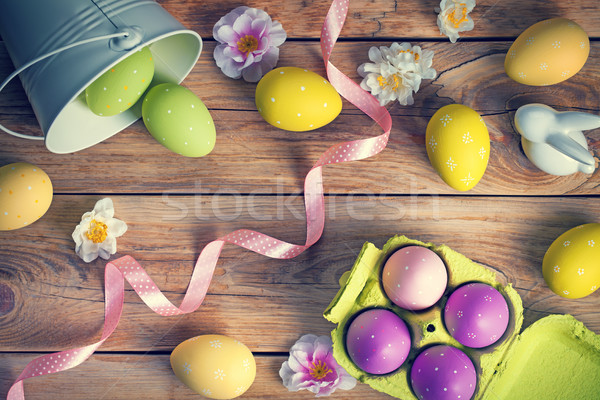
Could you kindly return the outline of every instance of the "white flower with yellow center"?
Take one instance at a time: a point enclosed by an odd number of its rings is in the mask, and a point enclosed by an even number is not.
[[[435,8],[438,13],[437,24],[440,30],[440,33],[446,35],[453,44],[459,37],[459,32],[469,31],[474,28],[474,23],[472,19],[468,14],[472,11],[476,4],[475,0],[442,0],[439,9]]]
[[[370,47],[368,55],[372,63],[365,63],[359,66],[357,71],[363,79],[360,85],[363,89],[368,91],[379,100],[380,105],[383,106],[397,99],[401,105],[412,105],[414,101],[411,95],[419,90],[422,79],[434,79],[437,73],[431,66],[434,53],[429,50],[422,51],[419,46],[413,46],[405,42],[401,44],[394,43],[389,47]]]
[[[75,253],[86,262],[90,262],[94,260],[99,256],[105,260],[109,259],[111,255],[116,253],[117,249],[116,238],[121,236],[127,231],[127,227],[126,223],[118,219],[114,218],[114,208],[112,200],[108,197],[98,201],[91,212],[87,212],[83,215],[80,223],[75,229],[72,235],[76,245]]]

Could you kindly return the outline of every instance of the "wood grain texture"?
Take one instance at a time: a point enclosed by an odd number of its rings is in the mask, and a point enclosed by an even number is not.
[[[51,176],[56,193],[158,193],[169,191],[183,193],[218,193],[226,189],[244,193],[295,193],[302,189],[305,174],[327,148],[340,142],[378,135],[382,131],[350,103],[345,102],[343,114],[326,127],[310,132],[296,133],[279,130],[266,123],[254,108],[254,84],[228,79],[217,68],[212,57],[212,45],[206,45],[202,59],[184,83],[204,100],[211,111],[218,132],[216,148],[211,154],[200,159],[183,158],[161,147],[148,133],[140,122],[96,146],[74,154],[58,155],[48,152],[42,143],[23,140],[4,134],[0,135],[0,164],[26,160],[41,167]],[[549,87],[528,87],[512,81],[504,74],[503,60],[509,44],[500,42],[461,43],[460,48],[447,43],[424,43],[424,48],[434,49],[438,78],[425,82],[417,94],[414,106],[391,105],[393,129],[388,147],[380,155],[361,162],[362,168],[356,168],[357,163],[348,163],[325,168],[326,191],[330,193],[421,193],[458,194],[441,180],[429,164],[424,144],[427,122],[438,108],[451,103],[461,103],[472,107],[484,116],[492,141],[491,159],[484,178],[470,193],[507,195],[527,193],[531,195],[600,194],[600,173],[556,177],[542,172],[530,163],[522,151],[520,137],[513,128],[514,112],[522,105],[541,101],[560,110],[575,110],[600,113],[600,84],[597,78],[600,74],[600,45],[594,44],[592,55],[580,73],[568,81]],[[39,130],[24,95],[17,86],[0,98],[0,118],[8,127],[28,133]],[[300,58],[313,70],[324,74],[317,43],[288,42],[278,65],[293,65]],[[342,43],[336,48],[333,62],[357,81],[356,65],[365,61],[370,43]],[[596,154],[600,149],[600,129],[586,132],[591,150]],[[104,173],[95,173],[99,163],[105,165]],[[372,45],[390,44],[378,41]],[[313,56],[302,57],[307,52]]]
[[[118,355],[97,353],[79,367],[63,372],[25,381],[25,389],[28,400],[66,399],[73,400],[141,399],[148,400],[195,400],[204,398],[191,390],[177,379],[171,369],[168,354],[138,354]],[[260,354],[255,356],[257,367],[257,374],[254,383],[246,393],[240,398],[247,399],[293,400],[314,399],[315,395],[307,391],[289,392],[282,384],[278,372],[282,363],[288,358],[281,356],[265,356]],[[23,369],[29,360],[42,354],[0,354],[0,393],[6,393],[16,376],[13,372]],[[390,399],[388,395],[375,391],[365,384],[358,383],[356,387],[350,391],[338,390],[328,398],[334,399]]]
[[[600,37],[600,5],[593,1],[584,2],[571,0],[558,2],[535,0],[522,1],[516,0],[499,1],[493,0],[477,1],[477,5],[471,14],[475,24],[474,30],[460,34],[465,38],[496,37],[515,37],[532,24],[545,19],[557,17],[565,17],[576,21],[592,37]],[[448,39],[441,35],[437,26],[437,14],[434,10],[441,2],[437,0],[357,0],[351,2],[346,22],[342,31],[342,36],[351,38],[424,37],[434,39]],[[322,22],[330,5],[330,1],[285,0],[250,0],[242,4],[251,7],[261,8],[270,14],[273,19],[281,22],[289,38],[319,37]],[[196,31],[204,38],[212,38],[212,28],[219,18],[242,3],[233,1],[215,2],[202,2],[174,0],[160,0],[160,4],[179,19],[185,26]]]
[[[594,198],[559,198],[415,197],[360,197],[328,198],[328,219],[323,237],[315,246],[295,259],[286,261],[270,259],[231,245],[225,247],[205,302],[199,310],[186,316],[166,318],[153,314],[127,285],[123,318],[117,330],[103,346],[102,350],[121,351],[169,350],[188,337],[211,332],[234,336],[258,352],[284,352],[303,333],[326,334],[334,327],[320,316],[338,290],[338,279],[344,271],[350,269],[365,240],[381,246],[395,233],[448,246],[480,263],[494,269],[519,291],[525,307],[525,326],[548,314],[571,313],[596,332],[600,334],[600,312],[597,307],[599,292],[578,300],[562,299],[548,289],[541,275],[541,260],[549,245],[564,231],[580,224],[600,220],[600,206]],[[100,259],[87,265],[74,254],[70,234],[83,212],[91,208],[97,196],[57,196],[47,215],[29,228],[12,232],[0,232],[0,283],[9,287],[15,294],[15,309],[0,318],[0,351],[26,351],[58,350],[91,343],[100,337],[103,315],[103,278],[105,262]],[[130,229],[119,241],[119,254],[131,254],[144,266],[160,288],[176,305],[181,301],[199,251],[207,242],[238,228],[255,229],[293,243],[303,243],[305,231],[301,198],[249,197],[222,197],[216,204],[213,196],[167,198],[142,196],[114,196],[117,217],[127,221]]]
[[[369,47],[408,41],[434,51],[435,80],[424,81],[412,106],[389,105],[394,125],[388,148],[371,159],[324,168],[327,219],[322,239],[302,255],[286,261],[272,259],[226,244],[203,306],[190,315],[165,318],[152,313],[126,283],[124,313],[117,330],[91,359],[74,369],[25,382],[27,399],[188,399],[199,398],[176,379],[170,369],[168,353],[181,341],[200,334],[225,334],[245,342],[257,356],[257,380],[243,399],[313,399],[311,392],[290,393],[282,386],[278,371],[291,345],[304,333],[326,335],[335,327],[321,316],[338,289],[338,277],[352,266],[365,240],[380,247],[395,233],[448,246],[495,271],[501,280],[513,284],[525,306],[524,327],[549,314],[572,314],[600,335],[599,292],[578,300],[563,299],[548,290],[541,273],[541,260],[553,240],[568,229],[586,222],[600,222],[600,174],[557,177],[539,172],[524,155],[512,122],[518,107],[537,101],[559,109],[600,113],[600,3],[596,1],[480,0],[472,14],[476,27],[452,45],[436,26],[438,0],[352,0],[342,36],[332,55],[332,62],[358,83],[357,66],[367,61]],[[305,227],[302,191],[305,174],[326,149],[340,142],[379,135],[382,131],[346,100],[341,114],[332,124],[313,132],[298,134],[275,129],[262,120],[254,105],[255,84],[224,77],[213,60],[212,26],[222,16],[242,3],[231,1],[158,0],[164,8],[205,40],[202,56],[184,83],[206,103],[216,123],[218,138],[214,152],[202,159],[187,159],[171,153],[151,139],[141,122],[89,149],[70,155],[51,154],[43,145],[0,134],[0,165],[24,160],[41,166],[53,180],[55,195],[50,211],[39,221],[18,231],[0,232],[0,398],[4,395],[26,364],[40,354],[90,344],[101,338],[104,304],[104,260],[86,264],[75,255],[71,234],[81,217],[101,198],[109,195],[115,201],[117,217],[129,223],[129,231],[119,239],[119,255],[129,254],[137,258],[170,300],[180,304],[199,252],[208,242],[239,228],[254,229],[294,243],[304,243]],[[548,87],[529,87],[510,80],[504,72],[503,59],[514,38],[534,22],[561,15],[579,23],[592,38],[590,57],[581,71],[567,81]],[[483,115],[491,136],[491,161],[481,182],[471,192],[458,194],[443,183],[429,164],[424,145],[426,123],[437,109],[452,102],[468,105]],[[330,1],[285,0],[251,0],[242,4],[263,9],[284,26],[289,39],[280,49],[279,66],[300,66],[325,75],[318,38]],[[40,135],[40,129],[19,82],[12,82],[0,95],[0,122],[19,132]],[[383,399],[388,397],[360,383],[353,391],[334,393],[333,399]],[[0,41],[0,80],[14,71],[4,45]],[[600,130],[585,132],[596,160],[600,153]]]

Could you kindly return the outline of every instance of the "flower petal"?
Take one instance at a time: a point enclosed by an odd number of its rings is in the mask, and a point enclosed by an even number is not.
[[[263,53],[267,51],[269,49],[270,45],[270,41],[268,37],[266,36],[261,38],[260,39],[258,42],[257,49],[252,53],[256,54],[259,53]]]
[[[305,349],[304,344],[309,344],[314,347],[314,342],[319,337],[313,334],[305,334],[298,340],[292,348],[294,348],[297,346],[303,346],[301,347]]]
[[[73,233],[72,232],[72,237],[76,245],[76,252],[79,245],[80,247],[83,242],[84,236],[84,232],[88,230],[84,228],[84,224],[80,223],[75,229]]]
[[[254,19],[251,23],[251,29],[252,35],[258,39],[258,38],[262,38],[266,30],[268,31],[268,26],[270,23],[270,21],[265,19]]]
[[[234,62],[239,63],[240,69],[246,59],[246,54],[239,51],[240,50],[236,47],[228,46],[223,49],[223,54],[224,58],[229,58],[233,60]]]
[[[114,218],[111,219],[105,222],[107,226],[108,230],[108,234],[116,238],[121,236],[126,232],[128,228],[126,223],[124,221]]]
[[[218,29],[217,33],[214,38],[221,43],[226,44],[233,46],[237,43],[240,37],[239,33],[237,33],[230,25],[225,25]]]
[[[111,198],[105,198],[98,201],[95,206],[93,211],[98,215],[106,219],[112,218],[114,215],[114,209],[113,202]]]
[[[293,375],[290,385],[290,386],[298,388],[303,387],[311,386],[314,384],[310,375],[311,374],[305,373],[300,372]]]
[[[247,8],[244,12],[244,14],[248,16],[252,19],[264,19],[270,21],[271,19],[269,15],[263,10],[255,8]]]
[[[243,64],[240,69],[242,70],[248,67],[255,62],[255,58],[253,54],[251,53],[249,53],[246,58],[245,62]]]
[[[110,235],[108,235],[104,242],[100,243],[98,248],[99,256],[105,259],[109,259],[111,255],[116,253],[117,249],[117,243],[116,238]]]
[[[287,35],[280,22],[274,21],[269,31],[269,35],[271,43],[271,46],[277,47],[283,44],[287,38]]]
[[[293,356],[304,369],[307,370],[311,368],[312,358],[312,350],[310,353],[304,352],[300,350],[295,350],[290,352],[290,355]]]
[[[98,253],[99,245],[94,243],[89,240],[85,240],[82,244],[78,252],[77,253],[79,257],[83,259],[84,262],[88,263],[94,260],[98,257]]]
[[[246,34],[251,34],[252,28],[252,20],[250,16],[246,14],[244,14],[237,18],[232,27],[234,31],[238,33],[241,36],[248,35]]]
[[[307,363],[306,362],[302,363],[296,358],[297,353],[293,353],[295,354],[290,354],[289,358],[287,362],[290,369],[295,372],[304,372],[308,371]]]
[[[368,52],[368,56],[371,61],[375,63],[380,63],[384,62],[381,52],[377,47],[371,47]]]
[[[274,68],[277,64],[279,56],[279,48],[271,47],[267,52],[262,55],[261,66],[263,75],[268,72]]]
[[[314,340],[310,342],[304,341],[299,341],[295,343],[291,350],[291,352],[302,352],[307,354],[311,354],[311,357],[314,350]],[[316,340],[316,335],[315,338]]]
[[[338,384],[338,388],[345,390],[349,390],[353,389],[356,385],[357,384],[357,380],[353,377],[348,374],[345,370],[342,371],[344,372],[340,374],[340,379]]]
[[[230,12],[223,17],[217,22],[213,28],[213,37],[217,40],[216,33],[221,26],[227,25],[232,26],[236,19],[246,11],[250,7],[244,6],[240,6]]]
[[[241,76],[241,68],[240,68],[238,63],[237,63],[233,60],[229,58],[227,58],[222,60],[222,63],[217,65],[221,68],[221,71],[227,76],[234,79],[239,79]]]
[[[295,372],[290,366],[288,361],[285,361],[282,365],[279,371],[279,374],[282,379],[284,386],[288,387],[291,384],[292,378],[295,373]]]
[[[314,360],[325,360],[329,354],[329,352],[332,347],[332,342],[330,336],[321,336],[316,339],[315,343]]]
[[[329,396],[330,395],[336,390],[336,386],[332,385],[326,385],[328,386],[321,387],[319,391],[317,392],[315,397]]]

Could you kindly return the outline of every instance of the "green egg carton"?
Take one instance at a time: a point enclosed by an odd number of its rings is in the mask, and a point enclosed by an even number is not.
[[[337,294],[323,314],[325,318],[338,326],[331,332],[334,359],[353,377],[379,391],[404,400],[418,400],[410,388],[410,368],[415,358],[424,348],[439,344],[451,345],[460,349],[467,354],[474,363],[477,373],[477,387],[473,399],[507,400],[522,399],[600,399],[600,337],[587,329],[583,324],[569,315],[553,315],[539,320],[519,335],[523,321],[523,308],[520,296],[507,282],[501,282],[494,271],[474,262],[461,254],[444,245],[438,246],[401,236],[394,236],[380,250],[370,242],[365,243],[351,271]],[[407,359],[398,370],[386,375],[375,375],[364,372],[355,365],[346,351],[345,336],[349,323],[357,313],[370,308],[383,308],[393,311],[406,322],[411,333],[412,345]],[[489,284],[503,294],[509,306],[510,316],[508,328],[498,342],[485,348],[476,349],[463,346],[450,335],[443,324],[442,313],[449,295],[458,287],[468,282],[479,282]],[[380,281],[381,272],[387,258],[399,248],[412,245],[423,246],[437,253],[445,263],[448,273],[448,286],[441,299],[430,308],[420,311],[405,310],[392,303],[386,295]]]

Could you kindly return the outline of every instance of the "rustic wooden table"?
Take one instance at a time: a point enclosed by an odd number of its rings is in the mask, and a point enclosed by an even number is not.
[[[380,246],[395,233],[447,245],[495,271],[515,286],[524,301],[524,327],[549,314],[571,314],[600,334],[599,293],[574,301],[552,294],[541,276],[541,261],[547,248],[562,232],[585,222],[600,222],[600,173],[555,177],[539,171],[525,158],[512,122],[517,107],[536,101],[561,109],[600,113],[600,5],[597,1],[481,0],[474,10],[475,29],[453,44],[439,34],[436,24],[436,0],[353,0],[341,39],[333,52],[332,63],[358,82],[357,66],[366,61],[369,47],[407,41],[434,51],[435,80],[424,82],[412,106],[390,105],[394,125],[388,146],[381,154],[366,160],[324,168],[327,220],[322,240],[297,258],[285,261],[272,259],[226,244],[204,303],[195,313],[177,317],[160,317],[149,310],[127,284],[123,317],[114,335],[86,362],[75,369],[25,381],[26,399],[188,399],[199,398],[172,375],[168,359],[171,351],[181,341],[200,334],[219,333],[239,339],[255,353],[258,378],[243,399],[288,399],[313,398],[309,392],[289,393],[277,373],[291,345],[304,333],[327,335],[333,327],[321,314],[338,290],[338,277],[351,267],[365,240]],[[378,135],[382,131],[346,100],[341,114],[332,124],[312,132],[292,133],[276,129],[264,122],[254,107],[255,84],[226,78],[214,64],[212,27],[219,18],[240,4],[232,1],[163,0],[159,3],[184,24],[201,35],[205,45],[199,61],[184,83],[207,104],[217,127],[217,144],[212,154],[200,159],[181,158],[158,144],[139,121],[110,139],[75,154],[59,155],[48,152],[42,144],[0,134],[0,165],[21,161],[39,165],[52,177],[55,198],[47,214],[40,221],[18,231],[0,232],[0,396],[4,396],[25,365],[38,355],[93,343],[99,339],[103,322],[103,260],[86,264],[75,255],[71,233],[85,211],[91,210],[97,200],[109,196],[114,200],[117,217],[127,222],[129,230],[119,241],[119,255],[133,254],[172,301],[178,305],[186,289],[196,257],[205,244],[237,228],[254,229],[294,243],[305,243],[305,225],[302,192],[304,176],[323,151],[338,142]],[[509,46],[520,32],[541,19],[563,16],[580,23],[592,40],[590,57],[580,73],[565,82],[547,87],[533,87],[516,84],[504,74],[503,61]],[[459,194],[441,181],[428,162],[425,147],[425,126],[437,108],[454,102],[468,105],[483,115],[492,139],[490,163],[482,180],[473,190]],[[279,66],[300,66],[325,75],[318,38],[330,1],[252,0],[244,4],[265,10],[286,29],[289,38],[281,48]],[[39,134],[37,122],[19,83],[13,83],[0,96],[0,119],[12,129]],[[352,392],[337,391],[332,397],[362,399],[388,398],[361,383]],[[0,79],[14,69],[4,46],[0,41]],[[588,143],[596,155],[600,150],[600,130],[587,132]]]

